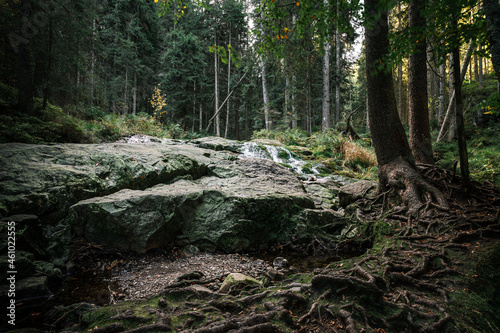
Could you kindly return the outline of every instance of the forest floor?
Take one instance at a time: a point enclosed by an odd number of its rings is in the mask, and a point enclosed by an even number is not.
[[[203,333],[226,332],[473,332],[499,332],[500,325],[500,191],[492,185],[475,183],[475,189],[466,195],[461,191],[459,178],[450,172],[431,167],[422,167],[421,172],[447,195],[451,210],[445,211],[431,205],[423,206],[419,217],[407,217],[400,207],[390,207],[388,193],[358,201],[353,212],[359,226],[357,240],[349,240],[354,245],[369,242],[372,246],[362,255],[335,262],[307,273],[290,272],[285,274],[260,266],[263,270],[268,269],[264,285],[237,286],[224,293],[214,291],[212,286],[220,284],[222,277],[200,274],[189,274],[166,286],[154,296],[139,300],[134,300],[97,308],[85,308],[80,304],[53,311],[48,317],[64,327],[69,331],[118,332],[161,332],[177,331]],[[209,257],[206,266],[197,266],[196,271],[202,271],[216,261]],[[145,274],[135,279],[147,279],[149,275]]]

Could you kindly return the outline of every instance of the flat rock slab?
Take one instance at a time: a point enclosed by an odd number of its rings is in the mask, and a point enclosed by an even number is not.
[[[136,189],[145,189],[159,183],[169,183],[178,177],[199,178],[207,174],[207,167],[230,157],[227,152],[216,152],[203,149],[190,145],[159,143],[137,144],[114,143],[93,145],[73,144],[35,145],[27,144],[0,144],[0,215],[33,214],[41,217],[46,214],[56,212],[65,213],[70,206],[83,199],[110,194],[125,188]]]

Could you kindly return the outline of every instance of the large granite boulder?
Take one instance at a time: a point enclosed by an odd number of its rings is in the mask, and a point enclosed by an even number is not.
[[[287,169],[269,160],[257,159],[243,159],[232,161],[224,161],[211,169],[211,175],[194,180],[182,180],[169,184],[161,184],[145,190],[123,190],[107,196],[93,198],[79,202],[70,209],[71,221],[77,232],[89,241],[122,249],[144,252],[153,248],[162,247],[175,241],[178,245],[193,244],[203,249],[218,249],[230,252],[253,249],[265,246],[269,243],[287,239],[292,236],[297,225],[297,217],[305,208],[314,208],[314,203],[306,194],[299,180]]]

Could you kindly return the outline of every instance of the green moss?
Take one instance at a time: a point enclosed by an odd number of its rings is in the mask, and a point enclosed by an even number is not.
[[[488,299],[485,299],[484,297],[466,290],[458,291],[453,294],[450,301],[450,311],[452,316],[455,320],[455,324],[460,331],[467,332],[481,333],[486,332],[499,332],[500,328],[498,316],[499,311],[498,306],[496,309],[492,307]]]
[[[80,323],[80,327],[85,331],[91,330],[97,327],[103,327],[115,322],[119,322],[127,329],[132,329],[155,322],[156,316],[150,312],[152,302],[136,301],[130,301],[128,302],[124,302],[91,310],[83,314]],[[111,319],[111,317],[127,312],[127,316],[133,315],[137,317],[137,319]]]
[[[480,251],[473,254],[465,261],[463,252],[449,252],[450,256],[458,258],[462,264],[459,268],[460,271],[465,278],[465,284],[455,290],[451,293],[450,304],[450,315],[454,318],[458,328],[462,331],[473,332],[496,332],[500,331],[500,267],[498,264],[500,261],[500,244],[498,242]]]

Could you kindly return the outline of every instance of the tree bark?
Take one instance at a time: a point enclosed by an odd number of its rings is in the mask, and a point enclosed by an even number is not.
[[[408,207],[409,214],[416,214],[425,200],[425,194],[429,194],[440,205],[447,207],[447,202],[442,194],[422,178],[415,168],[412,154],[402,125],[398,115],[394,90],[393,78],[390,70],[380,68],[389,49],[387,8],[383,9],[382,0],[365,0],[365,10],[371,19],[374,15],[379,18],[377,22],[369,24],[365,29],[368,104],[369,125],[379,167],[379,191],[385,191],[391,189],[400,195]]]
[[[409,114],[410,118],[409,127],[409,141],[410,147],[416,162],[424,164],[434,164],[431,136],[429,122],[428,95],[427,87],[428,83],[427,76],[426,54],[427,48],[426,37],[421,35],[413,34],[412,39],[416,41],[413,47],[413,52],[409,58]],[[425,27],[426,20],[422,12],[425,8],[424,0],[412,0],[410,6],[410,27],[420,31]]]
[[[217,44],[217,38],[216,40],[214,54],[214,63],[215,81],[214,85],[215,93],[215,111],[214,109],[215,115],[215,125],[216,135],[220,137],[220,116],[218,111],[219,109],[219,98],[218,77],[218,65]]]
[[[330,65],[329,67],[330,59],[330,45],[328,41],[324,41],[324,51],[325,53],[323,57],[323,79],[322,94],[323,92],[322,101],[322,129],[323,131],[331,128],[330,123]]]
[[[285,107],[285,112],[284,121],[286,126],[284,127],[289,128],[290,126],[290,85],[291,85],[290,81],[290,77],[288,73],[286,73],[285,80],[285,104],[284,109]]]
[[[17,61],[18,59],[17,70],[17,78],[18,100],[18,108],[22,113],[31,114],[33,113],[33,100],[34,92],[32,66],[32,56],[29,44],[29,38],[21,42],[18,46]],[[21,0],[21,15],[23,19],[21,21],[21,26],[19,30],[19,34],[28,38],[32,36],[26,36],[26,30],[23,34],[23,27],[25,22],[29,22],[29,17],[31,16],[32,8],[32,0]],[[35,35],[35,30],[31,34]]]
[[[476,56],[477,60],[476,66],[478,74],[477,80],[479,83],[480,87],[483,87],[484,83],[483,76],[483,72],[482,57],[480,57]],[[478,51],[481,51],[482,47],[481,42],[479,42],[478,45]]]
[[[454,108],[455,98],[455,94],[453,82],[453,61],[450,53],[449,71],[450,81],[450,86],[449,91],[451,95],[449,99],[448,107],[440,130],[436,142],[441,142],[444,138],[448,127],[450,131],[454,131],[454,122],[449,125],[452,120],[452,116]],[[465,57],[460,74],[461,81],[462,83],[465,77],[465,72],[468,65],[470,61],[473,48],[472,40],[468,47],[466,56]]]
[[[340,100],[340,93],[341,85],[340,87],[341,67],[341,44],[340,33],[337,25],[336,32],[336,39],[335,43],[336,49],[336,66],[335,89],[335,123],[338,123],[340,120],[340,113],[341,109]]]
[[[440,66],[439,87],[439,96],[438,117],[438,126],[441,126],[443,122],[445,113],[446,97],[446,57],[443,57],[443,62]]]
[[[486,20],[488,27],[487,34],[490,45],[491,60],[499,83],[499,85],[497,85],[499,94],[499,105],[500,103],[500,5],[498,0],[483,0],[483,8],[486,16]]]
[[[138,73],[134,72],[134,85],[132,89],[132,114],[135,115],[136,115],[137,111],[137,74]]]
[[[297,127],[298,116],[296,104],[296,96],[295,91],[296,77],[294,74],[292,77],[292,92],[291,96],[292,102],[291,100],[292,118],[292,129]]]
[[[462,89],[462,82],[460,70],[460,65],[459,46],[457,45],[453,50],[452,54],[453,56],[453,80],[455,95],[455,111],[457,132],[460,163],[460,167],[463,185],[466,190],[470,190],[471,184],[469,174],[468,157],[463,114]],[[458,32],[458,23],[456,19],[454,19],[453,24],[454,29]]]
[[[265,123],[265,127],[267,131],[271,130],[270,109],[269,93],[268,90],[266,74],[266,65],[263,59],[260,63],[261,67],[262,83],[263,95],[264,111]]]
[[[228,48],[228,70],[227,89],[227,93],[229,96],[231,89],[230,89],[231,69],[231,50],[229,46]],[[230,101],[228,98],[227,105],[226,120],[225,127],[225,131],[224,138],[228,137],[229,128],[230,108]],[[229,45],[231,45],[231,29],[230,27],[229,36]]]
[[[398,64],[398,112],[401,120],[402,118],[403,120],[402,105],[402,96],[403,88],[402,90],[403,80],[403,73],[402,62],[401,60]],[[399,0],[398,3],[398,29],[400,32],[402,28],[401,21],[401,1]]]
[[[325,38],[324,45],[323,68],[322,105],[322,122],[321,126],[323,131],[331,128],[330,121],[330,44],[327,37]],[[324,4],[327,9],[328,7],[328,0],[324,0]]]

